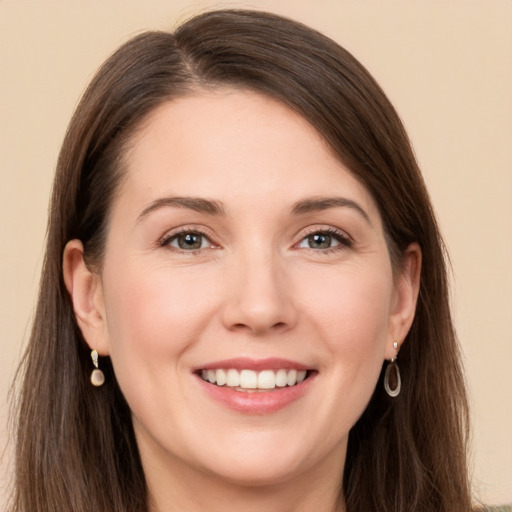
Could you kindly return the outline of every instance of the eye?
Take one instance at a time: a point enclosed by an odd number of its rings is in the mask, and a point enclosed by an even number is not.
[[[318,250],[326,250],[345,247],[350,247],[352,244],[349,238],[340,232],[328,230],[323,230],[310,233],[299,242],[298,247],[302,248]]]
[[[193,231],[183,231],[165,238],[161,243],[162,246],[168,246],[184,251],[195,251],[209,247],[213,245],[205,235],[201,233]]]

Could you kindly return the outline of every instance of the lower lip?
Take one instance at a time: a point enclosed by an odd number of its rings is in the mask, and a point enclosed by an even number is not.
[[[246,414],[261,415],[273,413],[279,411],[302,397],[307,391],[311,385],[316,373],[314,373],[300,383],[294,386],[281,388],[277,388],[267,391],[240,391],[224,386],[218,386],[204,381],[200,376],[196,376],[200,384],[210,397],[233,410]]]

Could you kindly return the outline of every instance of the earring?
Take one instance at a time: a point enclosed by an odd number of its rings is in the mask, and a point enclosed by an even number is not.
[[[397,358],[399,349],[397,340],[393,344],[396,354],[390,361],[387,366],[384,377],[384,387],[387,394],[391,397],[395,397],[399,395],[401,388],[401,379],[399,369],[396,363]],[[394,388],[391,388],[390,383],[390,377],[393,369],[395,373],[394,382]]]
[[[93,386],[99,387],[103,385],[105,381],[105,377],[103,372],[99,369],[98,364],[98,352],[94,349],[91,353],[91,357],[95,368],[91,374],[90,380]]]

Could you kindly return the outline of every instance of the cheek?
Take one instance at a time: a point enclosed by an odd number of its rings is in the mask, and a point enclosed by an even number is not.
[[[352,396],[354,404],[369,399],[379,375],[384,358],[386,343],[389,336],[389,323],[393,285],[391,271],[382,265],[363,269],[356,267],[346,267],[338,273],[331,273],[330,277],[324,279],[324,286],[309,287],[307,303],[303,307],[308,313],[312,328],[323,342],[323,350],[327,351],[331,363],[326,369],[340,388],[346,390],[345,400]]]
[[[131,265],[117,265],[116,270],[109,273],[110,279],[105,285],[105,299],[107,311],[108,334],[111,356],[118,374],[131,364],[141,369],[145,366],[152,367],[161,363],[173,368],[178,364],[178,357],[193,341],[215,308],[212,302],[213,294],[206,291],[212,287],[204,278],[182,269],[172,270],[160,267],[150,268],[146,265]]]
[[[170,270],[161,266],[135,265],[126,263],[115,266],[109,274],[109,279],[104,285],[107,316],[107,332],[112,362],[119,385],[129,405],[135,419],[156,428],[160,421],[172,429],[176,410],[187,410],[187,390],[183,388],[183,375],[190,370],[183,367],[184,355],[197,340],[214,311],[213,294],[205,293],[212,283],[205,283],[205,276],[195,276],[193,272],[181,269]]]
[[[327,332],[332,334],[334,345],[341,343],[351,343],[353,350],[357,350],[359,346],[365,346],[373,344],[375,340],[386,336],[391,306],[392,290],[392,282],[391,273],[385,269],[373,268],[361,269],[348,267],[337,273],[332,273],[322,281],[324,286],[310,287],[306,295],[309,296],[307,308],[314,312],[314,316]]]
[[[307,271],[302,273],[304,278],[297,285],[296,296],[300,298],[302,315],[306,331],[305,336],[309,340],[318,356],[322,400],[316,405],[315,420],[322,425],[317,441],[319,447],[327,453],[341,440],[346,440],[349,432],[365,409],[373,393],[381,371],[388,332],[389,315],[393,286],[391,273],[383,264],[372,266],[346,266],[335,272],[327,268],[322,276],[317,269],[309,275]],[[308,281],[316,286],[307,286]]]

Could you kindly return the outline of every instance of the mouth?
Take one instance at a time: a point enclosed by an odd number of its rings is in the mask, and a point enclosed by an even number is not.
[[[280,358],[274,358],[256,359],[244,357],[221,360],[197,367],[192,370],[201,388],[213,401],[239,413],[251,415],[262,415],[275,413],[301,400],[314,386],[314,382],[319,372],[299,362]]]
[[[210,368],[208,369],[201,369],[197,373],[204,381],[215,386],[229,388],[238,391],[252,393],[265,391],[265,392],[287,388],[295,387],[311,376],[313,371],[295,368],[267,369],[260,370],[227,368]]]

